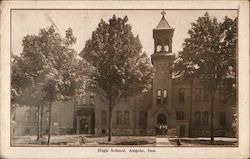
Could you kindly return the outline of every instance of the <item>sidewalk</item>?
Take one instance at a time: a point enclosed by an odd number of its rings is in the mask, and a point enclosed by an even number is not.
[[[169,137],[163,136],[156,136],[156,146],[175,146],[173,145],[172,145],[168,138]]]

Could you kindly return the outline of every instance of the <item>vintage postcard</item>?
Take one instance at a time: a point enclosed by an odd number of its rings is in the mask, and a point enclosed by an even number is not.
[[[243,1],[87,1],[2,1],[1,6],[1,153],[1,158],[249,158],[249,1]]]

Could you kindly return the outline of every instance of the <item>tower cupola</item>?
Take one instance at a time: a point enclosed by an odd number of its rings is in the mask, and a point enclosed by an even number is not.
[[[165,54],[172,53],[172,39],[174,31],[174,30],[175,29],[170,26],[165,18],[165,16],[166,12],[164,11],[160,14],[162,14],[162,17],[159,23],[155,29],[153,29],[154,47],[154,53],[161,53]]]

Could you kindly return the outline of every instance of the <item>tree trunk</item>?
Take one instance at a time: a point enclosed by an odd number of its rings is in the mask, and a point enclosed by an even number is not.
[[[191,81],[190,94],[190,100],[189,115],[189,137],[192,137],[192,113],[193,99],[193,81]]]
[[[41,121],[40,117],[40,113],[41,109],[39,108],[41,108],[40,104],[38,104],[37,117],[37,141],[40,140],[40,119]]]
[[[50,102],[49,105],[49,115],[48,128],[48,139],[47,144],[50,145],[51,129],[51,108],[52,102]]]
[[[110,100],[109,107],[109,128],[108,139],[109,143],[111,141],[112,133],[112,114],[113,106],[112,108],[112,103]]]
[[[214,144],[214,105],[215,95],[215,91],[213,88],[210,92],[211,98],[211,111],[210,115],[211,119],[210,130],[211,144]]]
[[[40,138],[44,137],[43,136],[43,117],[44,109],[44,105],[41,105],[40,116],[40,124],[39,122],[40,126]]]

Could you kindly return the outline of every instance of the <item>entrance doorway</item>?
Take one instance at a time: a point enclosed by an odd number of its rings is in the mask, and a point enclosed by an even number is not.
[[[180,128],[180,132],[179,133],[180,137],[184,137],[185,135],[185,125],[181,125]]]
[[[159,114],[157,117],[156,133],[158,135],[163,135],[167,134],[167,128],[168,130],[167,123],[167,118],[165,114]]]
[[[84,134],[88,133],[89,126],[88,121],[88,119],[86,118],[81,118],[80,121],[80,134]]]
[[[167,122],[166,116],[163,114],[159,114],[157,117],[157,124],[166,124]]]
[[[93,109],[91,108],[82,108],[78,110],[77,109],[75,116],[74,123],[74,127],[75,133],[80,134],[94,134],[95,126],[95,114]]]

